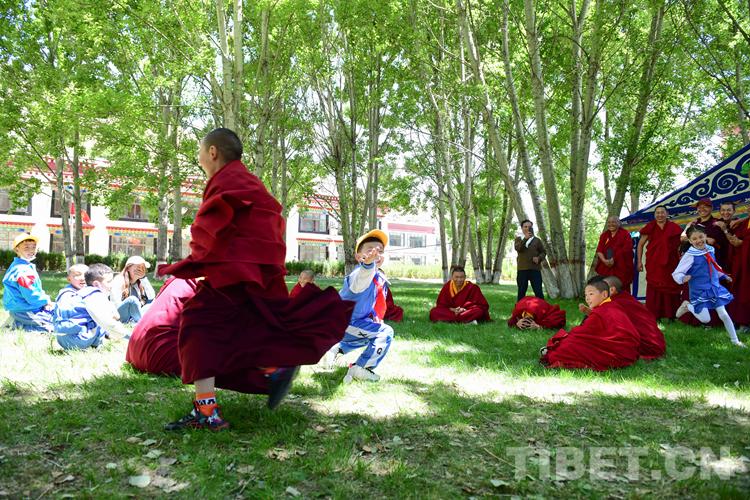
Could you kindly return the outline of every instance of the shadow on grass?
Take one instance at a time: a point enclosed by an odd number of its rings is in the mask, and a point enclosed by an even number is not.
[[[398,413],[386,418],[374,418],[361,410],[357,399],[346,401],[359,387],[349,386],[341,396],[349,409],[335,414],[327,410],[327,389],[292,398],[273,413],[265,408],[265,398],[222,391],[219,396],[225,416],[234,424],[231,431],[219,433],[202,432],[168,433],[161,430],[164,423],[186,412],[190,395],[176,380],[125,372],[119,376],[104,376],[83,384],[60,384],[53,399],[36,399],[21,391],[5,391],[0,411],[0,465],[1,489],[13,497],[72,494],[76,496],[155,496],[164,492],[154,485],[142,490],[128,485],[129,476],[146,473],[188,484],[179,495],[221,498],[238,495],[255,498],[279,498],[291,487],[305,497],[353,497],[448,498],[505,494],[561,497],[602,496],[738,496],[748,492],[748,477],[741,473],[725,480],[709,472],[704,478],[688,459],[674,462],[683,479],[670,478],[670,462],[666,455],[678,445],[695,452],[706,446],[717,456],[727,446],[721,469],[739,471],[745,466],[741,458],[750,444],[750,419],[746,413],[680,400],[586,394],[564,403],[541,402],[522,396],[511,396],[499,402],[462,395],[449,385],[397,380],[377,387],[383,402],[401,390],[424,402],[426,410],[419,414]],[[555,455],[563,447],[581,450],[583,474],[570,482],[557,475]],[[599,448],[617,448],[604,453],[611,462],[606,480],[596,477],[592,455]],[[641,474],[630,478],[627,457],[617,455],[618,451],[637,447]],[[532,455],[522,461],[525,473],[515,464],[518,451]],[[544,453],[552,454],[551,472],[544,470]],[[651,470],[659,471],[663,479],[653,480]]]

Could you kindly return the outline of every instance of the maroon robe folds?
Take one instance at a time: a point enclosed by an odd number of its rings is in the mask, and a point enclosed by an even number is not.
[[[740,325],[750,326],[750,218],[747,218],[734,229],[734,233],[736,237],[742,240],[742,245],[738,247],[732,247],[729,253],[730,273],[733,280],[732,284],[732,292],[734,295],[734,300],[728,304],[727,309],[733,321]]]
[[[307,286],[297,298],[289,299],[284,277],[285,244],[283,237],[285,222],[281,214],[281,206],[270,194],[260,180],[239,161],[232,161],[215,173],[207,183],[202,202],[191,229],[191,255],[172,265],[160,267],[159,272],[185,278],[206,277],[198,284],[195,296],[186,302],[182,314],[178,343],[182,379],[185,384],[215,376],[217,386],[244,392],[265,392],[265,384],[259,384],[260,367],[292,366],[317,363],[323,354],[341,339],[349,321],[353,304],[342,300],[332,287],[322,291]]]
[[[594,271],[601,276],[616,276],[622,281],[623,289],[630,290],[633,279],[634,271],[633,244],[632,239],[628,231],[620,227],[613,236],[609,230],[603,232],[600,237],[596,252],[601,252],[605,257],[614,259],[614,264],[611,268],[606,265],[597,257],[597,264]]]
[[[548,368],[588,368],[599,371],[630,366],[636,362],[639,356],[640,337],[634,325],[620,307],[610,301],[606,301],[594,309],[583,324],[573,328],[570,332],[561,330],[548,340],[546,350],[539,361]]]
[[[429,315],[430,321],[436,322],[438,321],[467,323],[473,321],[490,321],[489,309],[489,305],[478,286],[472,283],[467,281],[461,290],[451,298],[451,285],[452,281],[448,281],[442,288],[438,296],[436,306],[432,308]],[[457,315],[449,309],[455,308],[461,307],[467,310]]]
[[[642,359],[655,359],[664,356],[666,349],[665,339],[663,333],[659,328],[655,317],[646,307],[633,297],[630,293],[622,292],[612,296],[612,301],[622,309],[635,327],[639,334],[640,338],[639,354]]]
[[[396,322],[401,322],[403,319],[404,311],[400,306],[396,305],[393,298],[392,290],[389,286],[386,296],[386,307],[387,307],[384,319],[385,320]]]
[[[178,353],[178,335],[181,315],[185,302],[194,296],[197,283],[194,279],[185,280],[177,278],[170,278],[164,284],[147,311],[135,327],[127,346],[126,361],[132,365],[137,370],[149,373],[180,376],[181,370]]]
[[[530,317],[543,328],[555,329],[564,328],[566,321],[566,312],[560,309],[558,305],[553,305],[548,303],[544,300],[536,297],[528,296],[518,301],[513,310],[508,323],[509,328],[515,326],[520,319],[524,317]]]
[[[670,221],[666,221],[663,228],[659,227],[656,221],[651,221],[640,230],[641,235],[647,235],[648,239],[645,249],[646,261],[645,265],[647,286],[646,291],[646,306],[656,319],[664,318],[673,319],[681,302],[681,287],[674,280],[671,274],[679,263],[679,251],[682,228],[678,225]]]

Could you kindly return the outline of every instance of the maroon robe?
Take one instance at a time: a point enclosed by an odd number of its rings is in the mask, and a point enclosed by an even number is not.
[[[294,298],[298,296],[301,292],[304,287],[299,284],[301,283],[296,283],[295,285],[289,293],[289,299]],[[316,289],[320,290],[320,288],[314,283],[309,283],[305,286],[312,286]]]
[[[566,321],[566,312],[560,309],[558,305],[553,305],[548,303],[544,300],[533,296],[527,296],[518,301],[513,310],[508,323],[509,328],[515,326],[520,319],[524,317],[524,313],[543,328],[555,329],[564,328]]]
[[[612,301],[622,309],[638,331],[640,338],[639,354],[642,359],[655,359],[664,356],[666,349],[665,339],[663,333],[659,328],[655,317],[649,310],[629,293],[625,292],[621,292],[612,296]]]
[[[478,286],[470,282],[466,281],[464,286],[455,296],[451,297],[451,285],[452,281],[448,281],[442,288],[438,296],[436,306],[432,308],[429,314],[430,321],[436,322],[438,321],[467,323],[473,321],[490,321],[489,309],[489,305]],[[449,309],[459,307],[461,307],[467,310],[457,315]]]
[[[401,322],[403,319],[404,311],[400,306],[396,305],[393,298],[392,290],[389,286],[386,296],[386,307],[387,307],[384,319],[385,320],[396,322]]]
[[[732,247],[729,253],[730,274],[733,280],[732,284],[732,292],[734,295],[734,300],[728,304],[727,309],[733,321],[740,325],[750,326],[750,217],[746,219],[734,229],[734,235],[743,241],[742,245],[738,247]]]
[[[664,227],[660,228],[655,220],[650,222],[640,230],[640,234],[649,236],[644,250],[646,257],[646,306],[656,319],[664,318],[673,319],[681,302],[681,287],[673,279],[671,274],[679,263],[679,251],[682,228],[674,222],[666,221]]]
[[[629,366],[637,362],[640,342],[638,331],[622,309],[611,301],[607,301],[594,308],[584,323],[575,327],[569,332],[562,330],[549,339],[545,352],[540,359],[541,363],[549,368],[588,368],[599,371]]]
[[[137,370],[149,373],[180,376],[181,370],[178,353],[178,335],[181,315],[185,302],[195,295],[197,283],[194,279],[185,280],[177,278],[170,278],[164,284],[147,311],[135,327],[127,346],[126,361],[132,365]]]
[[[606,265],[597,257],[597,264],[594,271],[601,276],[616,276],[622,281],[623,289],[630,290],[633,279],[634,271],[633,244],[632,239],[628,231],[620,227],[613,237],[609,230],[605,230],[600,236],[596,252],[601,252],[606,258],[614,258],[614,264],[611,268]]]
[[[297,298],[289,299],[284,277],[285,244],[283,237],[285,224],[280,205],[270,194],[260,180],[239,161],[232,161],[215,173],[207,183],[202,202],[191,228],[191,255],[175,264],[160,267],[159,272],[185,278],[206,277],[198,284],[195,296],[186,302],[182,314],[178,342],[182,381],[186,383],[215,376],[217,386],[249,393],[266,392],[266,383],[258,384],[260,367],[292,366],[317,363],[323,354],[341,338],[349,322],[353,303],[343,301],[332,287],[322,291],[307,286]]]

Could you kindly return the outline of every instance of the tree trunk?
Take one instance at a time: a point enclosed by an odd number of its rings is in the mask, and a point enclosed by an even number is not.
[[[224,0],[215,0],[217,15],[218,34],[222,74],[222,81],[220,86],[216,90],[220,91],[219,100],[223,116],[223,126],[236,131],[237,124],[233,102],[234,97],[233,86],[233,73],[234,67],[231,60],[228,45],[226,22],[225,4]]]
[[[74,215],[75,219],[74,224],[74,243],[73,250],[75,254],[75,263],[82,264],[85,262],[85,249],[82,223],[82,199],[80,185],[79,145],[80,137],[77,127],[74,134],[72,170],[73,180],[73,204],[75,208]]]
[[[66,261],[66,269],[74,264],[74,256],[71,241],[71,230],[69,220],[69,207],[68,197],[65,190],[64,179],[65,161],[61,154],[55,160],[56,172],[57,190],[59,197],[61,221],[63,243],[64,253]]]

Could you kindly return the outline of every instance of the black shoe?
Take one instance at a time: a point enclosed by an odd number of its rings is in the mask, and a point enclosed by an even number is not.
[[[174,431],[186,429],[208,429],[214,431],[221,431],[229,428],[230,424],[222,418],[219,408],[215,408],[210,416],[205,416],[200,412],[196,403],[194,401],[192,410],[188,414],[176,421],[166,424],[164,429],[168,431]]]
[[[297,375],[299,371],[299,366],[292,367],[284,367],[278,368],[268,376],[270,380],[269,383],[269,394],[267,402],[268,408],[272,410],[277,407],[288,393],[294,379]]]

